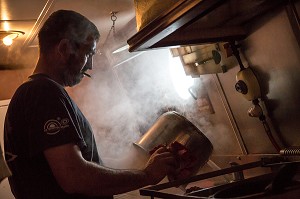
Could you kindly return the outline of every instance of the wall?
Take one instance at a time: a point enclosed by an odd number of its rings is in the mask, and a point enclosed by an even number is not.
[[[249,64],[255,71],[261,84],[262,94],[261,105],[265,108],[265,112],[268,116],[270,124],[274,127],[273,132],[274,136],[280,137],[282,142],[281,146],[299,146],[299,124],[298,120],[300,112],[299,99],[299,95],[296,91],[299,84],[299,77],[300,50],[284,9],[271,13],[257,22],[252,28],[252,33],[247,39],[242,42],[242,51]],[[234,83],[234,75],[238,72],[239,68],[237,67],[220,77],[225,92],[231,107],[250,153],[270,153],[275,152],[273,147],[269,144],[261,124],[257,123],[254,118],[246,117],[247,110],[252,104],[246,101],[235,92],[233,87]]]
[[[300,139],[299,135],[300,125],[298,121],[300,114],[300,104],[299,106],[300,95],[297,91],[299,87],[300,61],[300,51],[294,34],[293,33],[285,11],[284,9],[273,17],[265,22],[263,27],[259,24],[253,34],[244,42],[247,47],[245,53],[251,64],[257,71],[262,84],[264,95],[264,101],[270,117],[272,120],[277,133],[282,139],[284,145],[289,146],[300,146]],[[298,8],[300,4],[298,1]]]
[[[30,48],[23,48],[18,44],[13,43],[13,45],[6,47],[7,52],[2,54],[1,53],[0,78],[0,100],[10,99],[19,85],[27,79],[27,78],[32,72],[37,61],[38,55],[38,48],[28,47]]]
[[[0,70],[0,100],[3,100],[10,99],[19,85],[24,81],[25,81],[30,74],[31,74],[33,69],[19,69],[17,70]]]
[[[272,134],[279,145],[283,148],[293,146],[300,146],[300,141],[299,130],[300,126],[299,121],[300,108],[299,101],[299,94],[298,90],[299,80],[300,49],[288,19],[285,9],[275,10],[254,23],[251,27],[252,34],[243,41],[240,42],[241,46],[240,50],[244,59],[244,65],[252,67],[259,80],[262,92],[262,96],[260,103],[267,117],[267,121],[271,128]],[[240,69],[236,66],[224,74],[210,75],[205,77],[210,81],[208,90],[215,90],[210,94],[218,98],[218,90],[220,98],[224,93],[223,100],[224,104],[229,106],[227,119],[233,117],[232,128],[226,129],[233,131],[242,147],[236,148],[235,153],[231,153],[231,157],[223,153],[223,157],[217,157],[222,154],[217,153],[214,159],[217,164],[223,167],[228,165],[229,161],[236,161],[240,163],[255,160],[262,156],[275,155],[277,152],[269,139],[261,122],[256,118],[252,118],[248,116],[247,112],[252,103],[236,92],[234,86],[236,81],[235,76]],[[223,136],[215,137],[214,141],[219,140],[219,147],[226,150],[235,143],[223,141],[224,137],[232,137],[231,133]],[[224,123],[226,116],[217,122]],[[218,89],[217,83],[221,83],[221,87]],[[296,6],[299,8],[299,1]],[[213,104],[218,102],[213,100]]]

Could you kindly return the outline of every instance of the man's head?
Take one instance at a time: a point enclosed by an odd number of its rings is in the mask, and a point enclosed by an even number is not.
[[[40,50],[41,53],[46,53],[50,50],[56,45],[63,39],[69,39],[75,42],[80,43],[84,42],[88,37],[92,37],[96,40],[98,40],[100,36],[99,32],[96,26],[88,19],[82,15],[74,11],[68,10],[58,10],[50,15],[39,32],[38,34]]]
[[[89,69],[92,69],[92,57],[96,50],[96,44],[100,37],[98,29],[92,22],[82,15],[76,12],[68,10],[58,10],[49,16],[49,17],[45,22],[38,34],[40,51],[40,54],[44,56],[47,61],[53,61],[60,65],[59,78],[64,86],[72,86],[80,82],[83,77],[83,73]],[[53,56],[53,52],[56,52],[57,56]],[[50,54],[53,57],[49,57]]]

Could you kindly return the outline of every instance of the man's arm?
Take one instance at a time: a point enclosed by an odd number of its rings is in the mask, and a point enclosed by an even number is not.
[[[134,190],[142,187],[160,182],[166,175],[166,174],[174,171],[176,163],[172,154],[163,147],[159,149],[151,156],[144,170],[120,170],[107,168],[85,160],[82,156],[79,147],[74,144],[67,144],[47,149],[44,152],[45,156],[59,185],[61,186],[63,190],[69,193],[79,193],[89,195],[98,196],[102,195],[105,196],[118,194]]]

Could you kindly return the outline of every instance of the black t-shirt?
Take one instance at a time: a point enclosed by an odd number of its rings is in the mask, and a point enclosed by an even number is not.
[[[16,198],[25,199],[89,199],[94,198],[76,194],[68,194],[63,191],[57,183],[43,154],[45,149],[69,143],[76,143],[79,147],[85,160],[103,164],[98,154],[95,141],[91,127],[87,120],[74,102],[69,96],[63,87],[50,79],[44,75],[38,74],[30,77],[29,80],[20,86],[12,98],[9,105],[5,121],[4,131],[5,149],[5,156],[13,175],[9,179],[12,191]],[[113,198],[111,197],[93,197],[96,198]]]

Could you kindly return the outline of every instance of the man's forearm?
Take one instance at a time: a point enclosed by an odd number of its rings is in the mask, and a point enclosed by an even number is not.
[[[78,193],[87,195],[100,196],[100,195],[107,196],[131,191],[150,184],[149,179],[146,172],[139,170],[118,170],[109,168],[84,160],[77,145],[71,144],[65,144],[67,145],[60,146],[46,150],[45,155],[46,158],[58,183],[65,192],[70,193]]]
[[[146,172],[139,170],[126,170],[112,169],[87,162],[85,172],[81,172],[82,176],[77,180],[85,182],[78,186],[79,189],[73,191],[89,195],[112,195],[127,192],[141,188],[150,184]]]

